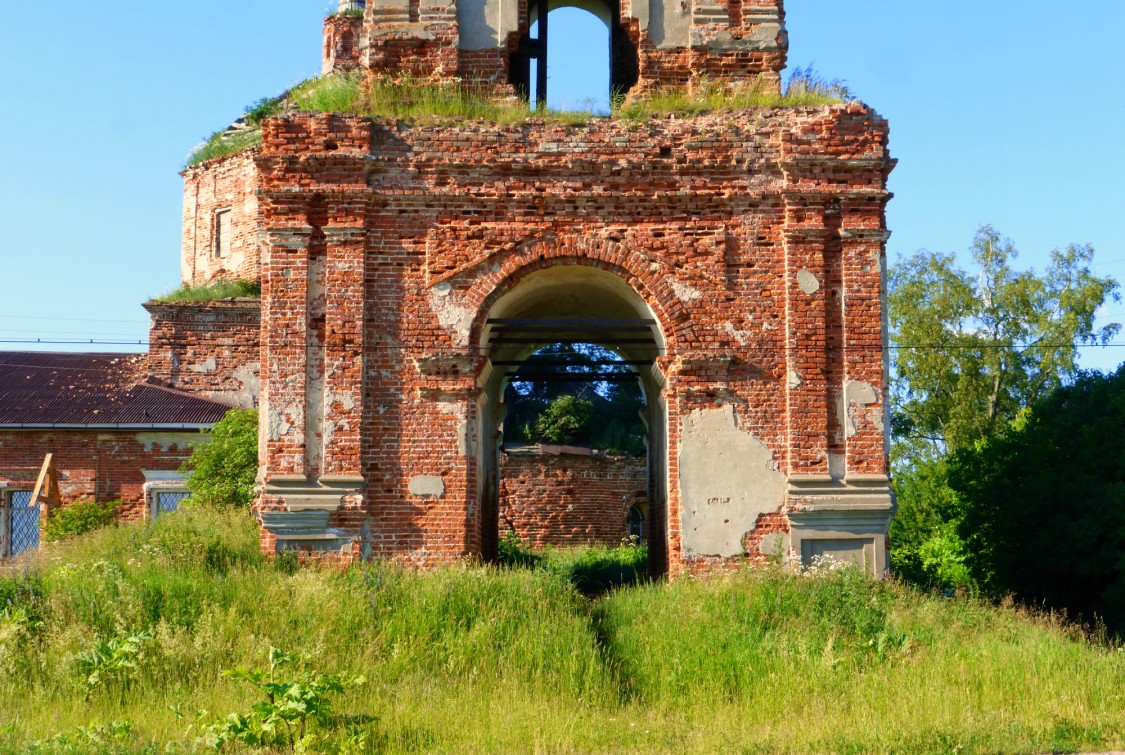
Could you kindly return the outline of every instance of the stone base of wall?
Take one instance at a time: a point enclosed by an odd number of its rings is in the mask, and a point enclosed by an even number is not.
[[[627,518],[630,508],[636,505],[647,512],[647,464],[644,458],[610,458],[590,455],[554,454],[529,451],[501,454],[500,479],[499,527],[501,536],[512,530],[526,543],[534,547],[594,544],[617,545],[628,537]]]

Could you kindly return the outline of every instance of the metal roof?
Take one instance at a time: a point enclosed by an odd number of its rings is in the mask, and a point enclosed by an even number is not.
[[[0,351],[0,427],[89,426],[128,426],[135,427],[208,425],[218,421],[231,406],[190,393],[169,388],[144,379],[142,354],[68,353]]]

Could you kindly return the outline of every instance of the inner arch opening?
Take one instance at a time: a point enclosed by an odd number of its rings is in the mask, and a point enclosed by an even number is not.
[[[539,544],[576,544],[583,539],[609,545],[638,533],[647,545],[649,575],[662,575],[667,571],[666,468],[666,413],[661,392],[664,381],[654,361],[663,353],[664,341],[658,320],[642,298],[619,275],[584,265],[560,265],[531,273],[490,307],[479,344],[490,360],[481,380],[479,465],[482,556],[496,559],[500,535],[509,530],[534,529]],[[545,481],[531,494],[517,485],[504,485],[505,469],[524,469],[531,476],[546,468],[562,490]],[[572,415],[594,414],[577,423],[571,436],[565,433]],[[522,513],[512,515],[513,496],[524,496]],[[532,522],[539,514],[550,524],[541,526]],[[513,406],[520,399],[531,405],[531,410]],[[501,490],[508,515],[501,518]],[[545,422],[538,421],[545,412],[551,414]]]

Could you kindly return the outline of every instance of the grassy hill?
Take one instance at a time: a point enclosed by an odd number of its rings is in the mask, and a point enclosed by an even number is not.
[[[634,549],[549,554],[509,570],[465,565],[420,575],[377,564],[340,574],[264,562],[257,552],[257,528],[245,515],[199,512],[163,517],[154,525],[114,528],[86,535],[0,574],[0,752],[195,752],[225,738],[227,752],[253,750],[244,742],[299,739],[300,715],[305,714],[304,744],[312,751],[579,752],[1023,752],[1103,750],[1125,746],[1125,651],[1090,638],[1054,617],[920,593],[898,584],[871,582],[848,569],[809,577],[775,570],[748,571],[720,578],[628,586],[591,598],[582,593],[629,575],[644,554]]]

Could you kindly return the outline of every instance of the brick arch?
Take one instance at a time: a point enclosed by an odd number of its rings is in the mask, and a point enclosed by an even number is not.
[[[522,280],[533,272],[561,265],[583,265],[597,268],[618,276],[635,291],[654,313],[664,339],[665,352],[671,355],[698,342],[690,314],[682,301],[677,297],[666,279],[651,270],[649,259],[617,242],[605,240],[564,237],[545,237],[518,245],[500,257],[492,270],[476,279],[463,297],[464,304],[476,310],[470,337],[470,343],[477,343],[489,312],[500,298],[515,288]]]

